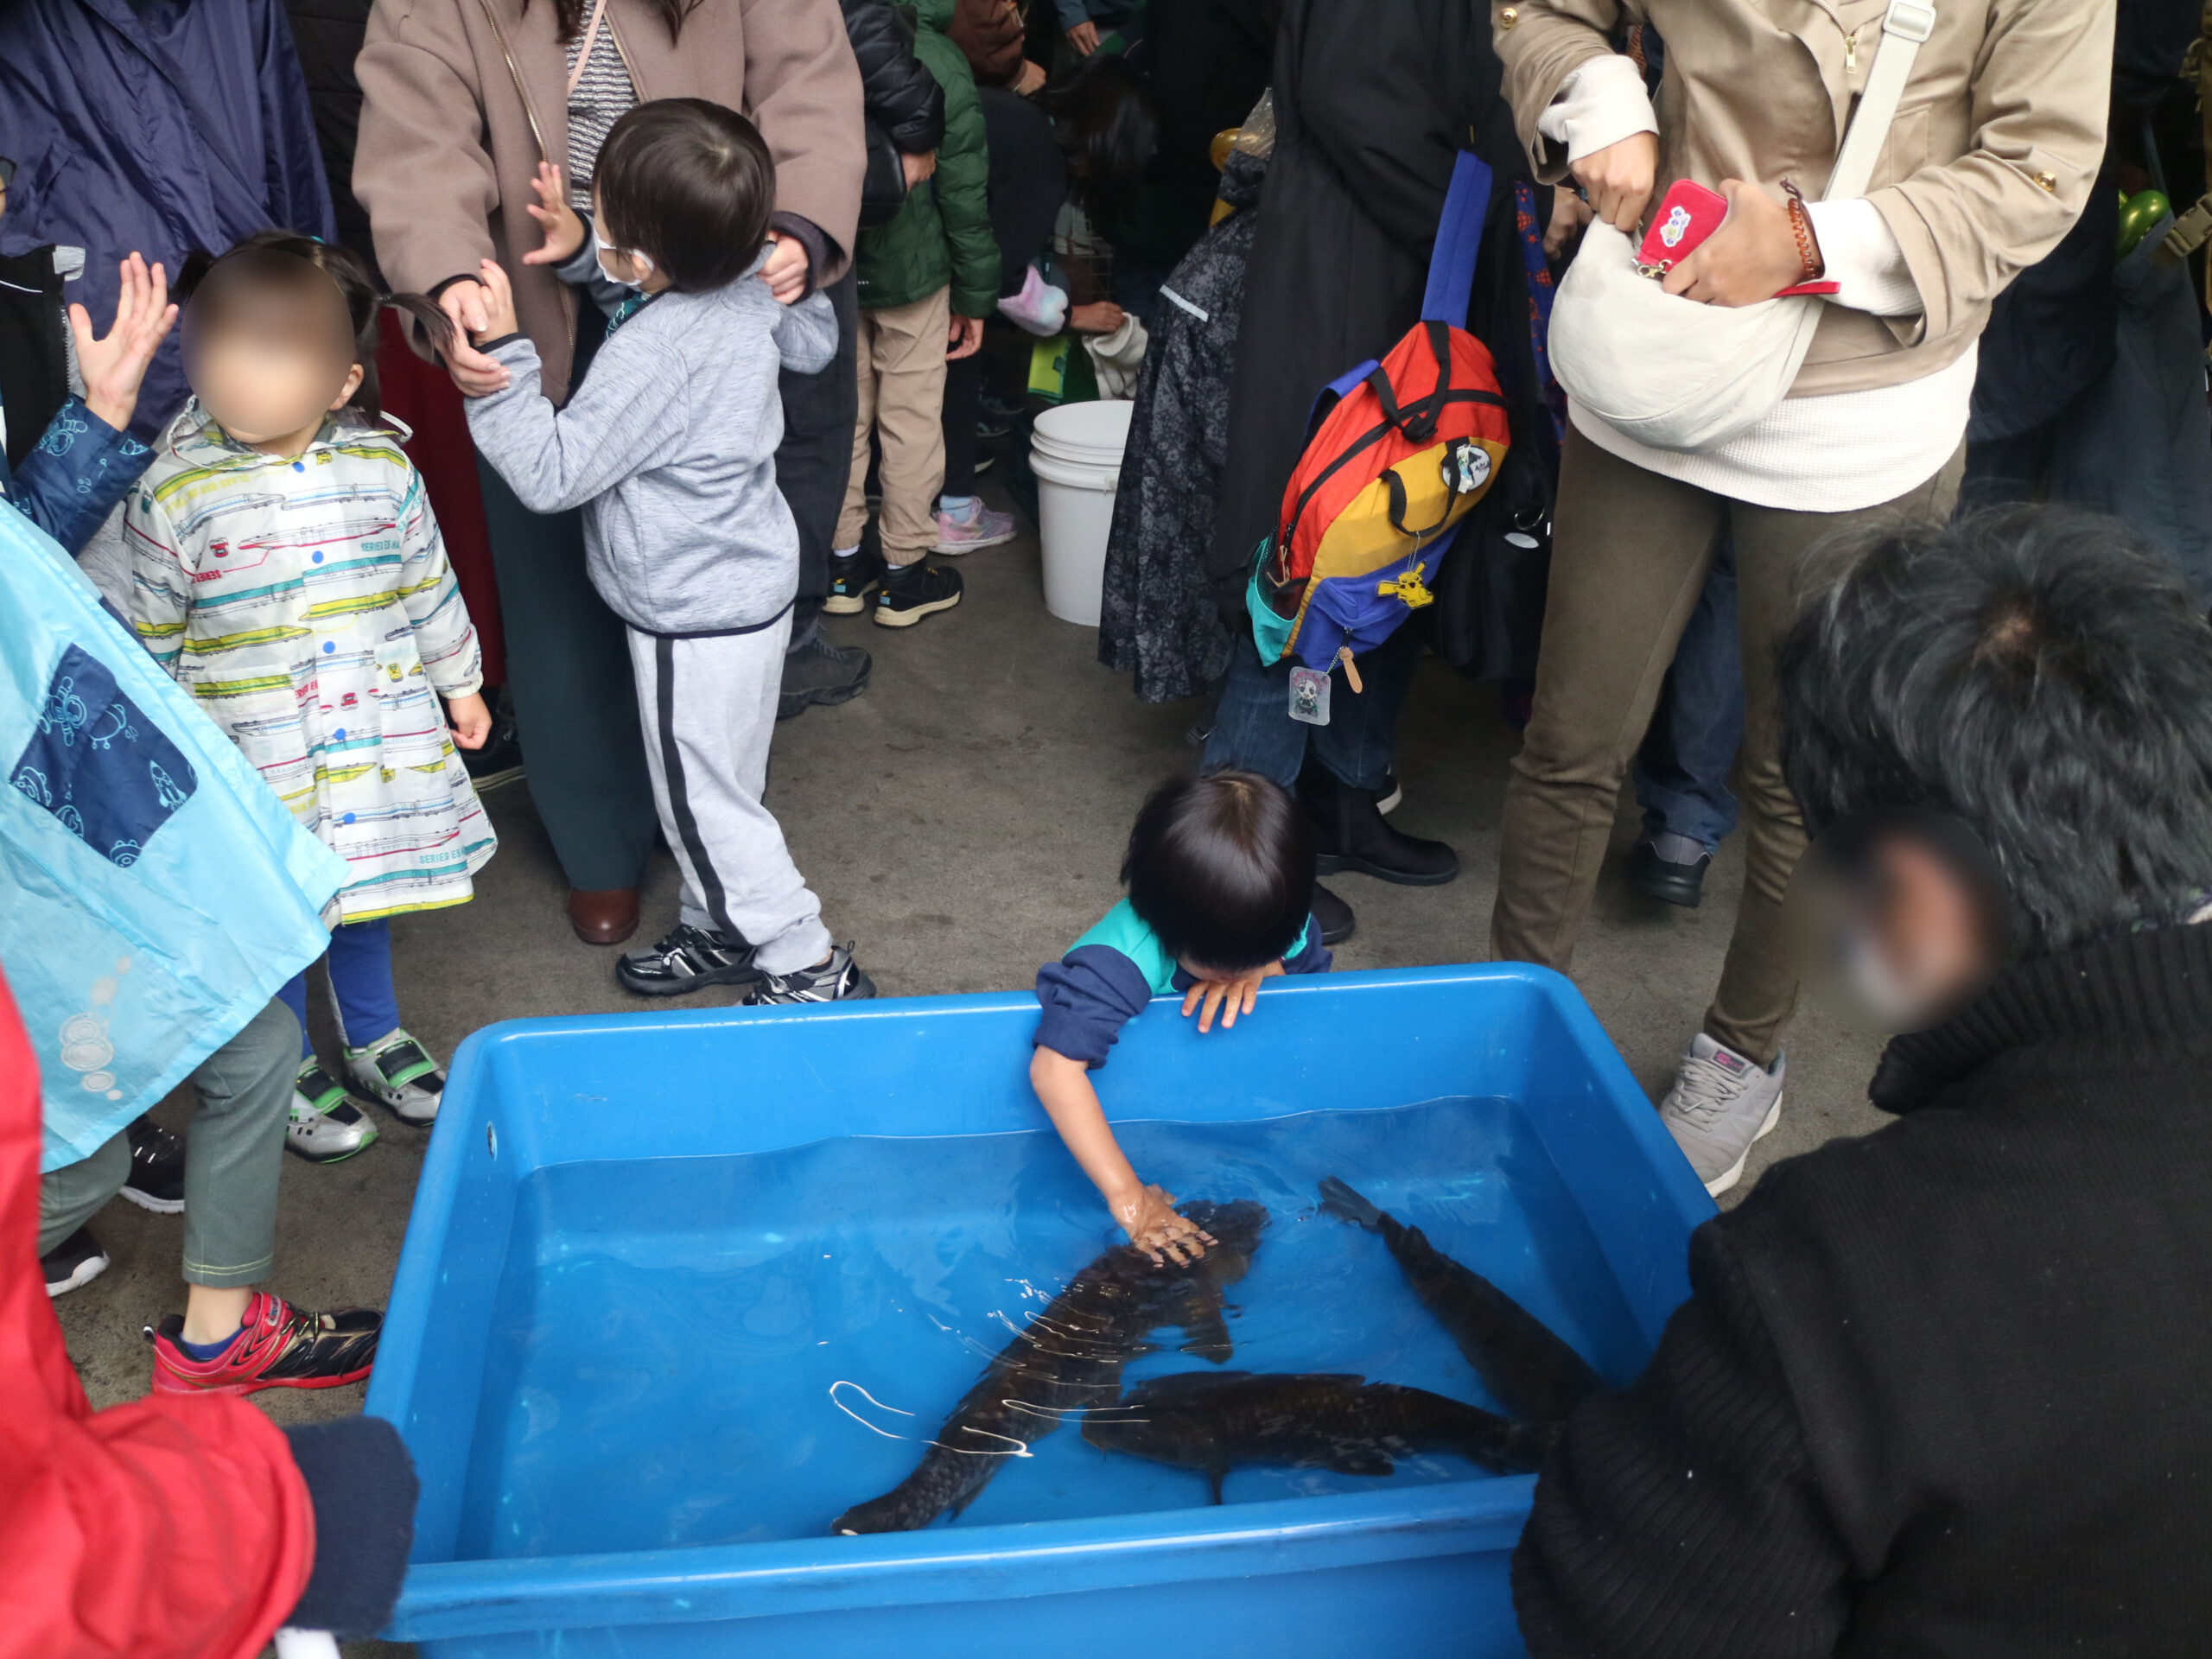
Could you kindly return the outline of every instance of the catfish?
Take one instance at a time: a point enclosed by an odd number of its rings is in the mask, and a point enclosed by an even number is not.
[[[1206,1473],[1216,1504],[1223,1502],[1223,1480],[1231,1467],[1256,1465],[1324,1467],[1351,1475],[1382,1477],[1394,1473],[1393,1458],[1433,1452],[1456,1453],[1496,1472],[1534,1471],[1556,1440],[1557,1426],[1529,1426],[1421,1389],[1368,1381],[1357,1374],[1263,1374],[1182,1372],[1140,1382],[1115,1407],[1090,1412],[1084,1420],[1084,1437],[1096,1446]]]
[[[891,1492],[849,1509],[833,1523],[833,1533],[852,1535],[925,1528],[947,1510],[957,1517],[1007,1461],[1054,1431],[1065,1418],[1117,1400],[1126,1363],[1152,1349],[1144,1340],[1157,1328],[1178,1327],[1185,1334],[1181,1351],[1220,1365],[1233,1356],[1221,1293],[1245,1274],[1268,1219],[1264,1205],[1243,1199],[1222,1205],[1194,1200],[1179,1211],[1218,1242],[1185,1265],[1154,1263],[1145,1253],[1126,1244],[1107,1251],[1087,1266],[998,1354],[944,1424],[912,1474]]]
[[[1585,1395],[1604,1386],[1601,1379],[1575,1351],[1488,1279],[1436,1249],[1418,1228],[1409,1228],[1332,1176],[1320,1183],[1321,1206],[1331,1213],[1381,1235],[1416,1294],[1455,1342],[1492,1395],[1516,1418],[1539,1422],[1561,1422]]]

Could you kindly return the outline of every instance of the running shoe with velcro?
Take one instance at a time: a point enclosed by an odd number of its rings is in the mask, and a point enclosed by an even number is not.
[[[288,1150],[314,1164],[336,1162],[363,1150],[377,1139],[377,1129],[338,1080],[312,1056],[301,1065],[289,1110],[285,1144]]]
[[[397,1028],[366,1046],[345,1048],[345,1063],[349,1077],[363,1094],[384,1105],[404,1122],[420,1127],[432,1124],[437,1114],[446,1079],[427,1049],[403,1029]]]
[[[638,995],[653,996],[681,995],[717,984],[747,983],[760,978],[750,946],[731,940],[723,933],[683,924],[647,950],[626,953],[617,964],[617,978],[624,988]]]
[[[757,1005],[808,1003],[873,998],[878,993],[873,982],[856,963],[849,946],[835,946],[826,963],[782,975],[765,974],[747,1001]]]
[[[131,1168],[120,1196],[143,1208],[162,1214],[180,1213],[185,1209],[184,1179],[187,1153],[185,1139],[142,1116],[127,1125],[126,1131],[131,1154]]]
[[[255,1291],[239,1333],[219,1356],[205,1361],[193,1358],[181,1345],[182,1315],[171,1313],[143,1332],[155,1348],[152,1386],[156,1392],[245,1395],[271,1388],[320,1389],[342,1386],[365,1379],[372,1370],[383,1321],[382,1313],[366,1308],[345,1308],[319,1313],[301,1309],[269,1293]]]

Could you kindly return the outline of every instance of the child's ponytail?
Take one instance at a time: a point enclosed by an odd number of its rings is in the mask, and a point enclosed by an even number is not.
[[[289,254],[321,270],[335,283],[346,304],[352,326],[354,360],[362,370],[362,380],[347,405],[361,411],[373,425],[384,421],[376,358],[380,343],[379,313],[389,306],[420,324],[436,352],[448,356],[456,335],[452,321],[430,297],[416,293],[384,293],[364,261],[349,249],[291,232],[268,230],[244,238],[220,257],[196,248],[185,254],[175,289],[176,297],[184,303],[219,261],[244,253]]]

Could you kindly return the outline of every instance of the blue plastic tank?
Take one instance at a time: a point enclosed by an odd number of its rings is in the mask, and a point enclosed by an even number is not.
[[[1445,1459],[1404,1461],[1387,1480],[1313,1470],[1237,1470],[1217,1509],[1200,1474],[1099,1452],[1070,1427],[1007,1463],[963,1516],[915,1533],[831,1537],[830,1519],[896,1483],[995,1350],[1115,1235],[1028,1089],[1033,998],[989,995],[503,1023],[472,1036],[456,1058],[404,1249],[367,1408],[400,1427],[423,1481],[414,1562],[389,1635],[438,1658],[743,1656],[749,1659],[916,1659],[1033,1652],[1117,1659],[1167,1644],[1217,1659],[1519,1655],[1506,1573],[1534,1484]],[[1632,1380],[1687,1288],[1686,1237],[1713,1209],[1578,992],[1547,970],[1500,964],[1272,981],[1236,1029],[1201,1036],[1165,1001],[1130,1025],[1096,1082],[1134,1162],[1181,1197],[1261,1198],[1272,1221],[1229,1315],[1240,1370],[1349,1371],[1492,1403],[1372,1236],[1315,1211],[1313,1182],[1333,1173],[1513,1293],[1618,1384]],[[1166,1332],[1126,1379],[1200,1368]]]

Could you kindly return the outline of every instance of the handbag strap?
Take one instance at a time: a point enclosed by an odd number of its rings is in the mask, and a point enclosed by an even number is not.
[[[1863,197],[1922,43],[1930,37],[1936,18],[1936,9],[1926,0],[1891,0],[1883,20],[1881,38],[1872,65],[1821,199],[1840,200]]]
[[[1460,151],[1456,156],[1452,178],[1440,221],[1421,313],[1422,319],[1462,327],[1465,320],[1491,194],[1492,171],[1488,164],[1471,152]]]

